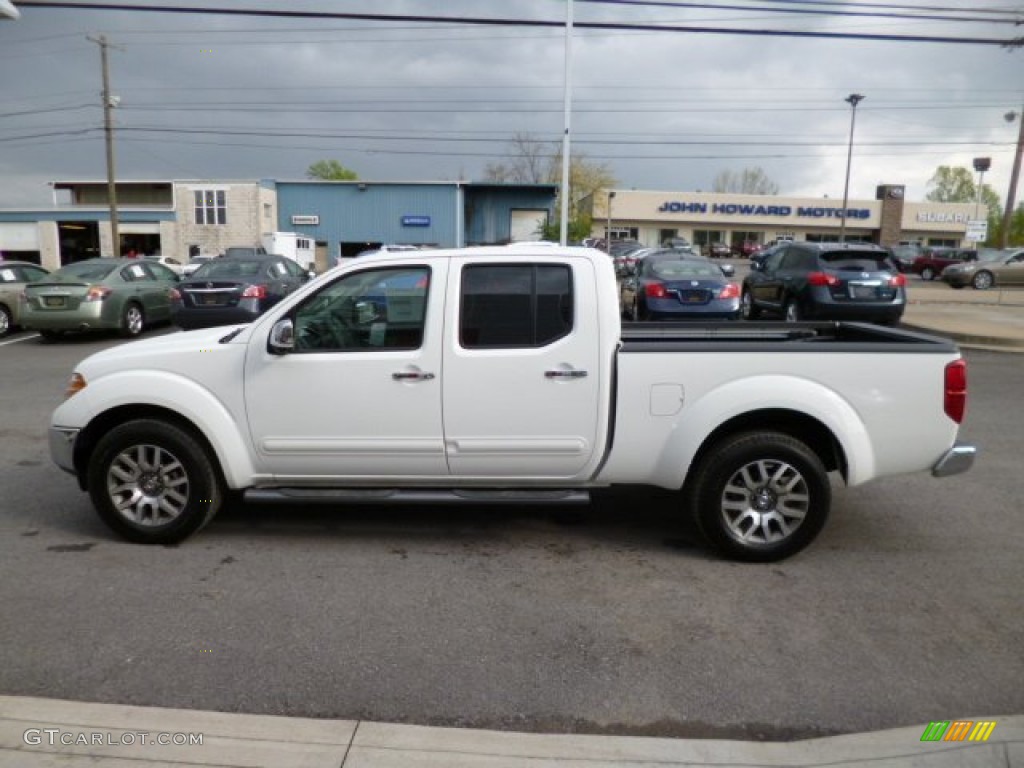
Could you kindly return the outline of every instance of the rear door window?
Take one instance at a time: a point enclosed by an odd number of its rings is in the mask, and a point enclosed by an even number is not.
[[[518,347],[533,348],[545,346],[567,335],[572,331],[574,310],[571,271],[569,265],[533,264],[499,265],[469,265],[463,270],[460,321],[460,344],[469,349]]]

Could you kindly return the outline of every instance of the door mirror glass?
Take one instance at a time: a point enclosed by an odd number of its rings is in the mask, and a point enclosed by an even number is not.
[[[293,322],[289,317],[276,322],[272,328],[268,345],[268,349],[271,354],[282,355],[286,354],[294,350],[295,343],[294,338],[294,326]]]

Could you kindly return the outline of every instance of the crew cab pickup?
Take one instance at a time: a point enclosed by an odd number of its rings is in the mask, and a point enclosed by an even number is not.
[[[143,543],[178,543],[207,524],[230,492],[250,502],[327,503],[585,503],[592,491],[619,484],[678,490],[680,514],[693,514],[710,543],[729,558],[760,561],[781,559],[807,546],[823,527],[831,505],[830,471],[853,487],[881,476],[927,471],[939,477],[967,470],[976,450],[956,440],[966,401],[966,366],[953,344],[925,335],[855,323],[621,324],[613,265],[607,254],[587,248],[519,247],[424,251],[368,256],[331,270],[294,293],[251,324],[171,334],[113,347],[81,361],[70,378],[67,397],[51,416],[50,449],[56,464],[76,476],[103,520],[121,536]]]

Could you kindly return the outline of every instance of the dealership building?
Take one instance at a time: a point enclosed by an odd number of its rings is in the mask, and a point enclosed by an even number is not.
[[[161,180],[121,181],[116,184],[119,248],[114,249],[106,181],[53,181],[53,206],[38,209],[0,210],[0,258],[34,261],[52,269],[75,260],[116,253],[162,254],[183,261],[198,253],[220,253],[230,246],[260,244],[272,232],[293,232],[315,243],[317,266],[322,269],[358,252],[385,244],[457,247],[540,239],[540,228],[550,221],[558,189],[556,185],[456,182],[419,182],[228,180]],[[827,199],[713,193],[604,189],[582,200],[581,206],[592,215],[593,236],[635,240],[653,246],[678,236],[700,246],[719,241],[736,247],[745,242],[767,243],[780,238],[814,241],[838,241],[841,231],[843,204]],[[972,243],[970,222],[988,217],[984,205],[905,201],[903,185],[880,185],[873,200],[848,200],[844,238],[890,245],[908,241],[929,245],[962,246]]]
[[[737,248],[746,240],[763,244],[779,239],[815,241],[838,241],[843,227],[843,206],[841,201],[829,199],[714,193],[605,189],[597,192],[584,201],[592,215],[593,237],[636,240],[645,245],[658,245],[671,238],[680,237],[702,246],[719,241]],[[987,217],[987,207],[960,203],[910,202],[904,198],[905,188],[900,185],[880,185],[873,200],[847,200],[844,240],[872,242],[887,246],[910,242],[936,246],[963,246],[971,243],[968,222]]]
[[[222,253],[227,247],[258,245],[273,232],[293,232],[314,242],[318,267],[323,269],[348,256],[385,244],[455,247],[540,239],[540,228],[549,222],[557,191],[557,185],[456,182],[418,182],[227,180],[160,180],[120,181],[116,185],[119,248],[114,247],[106,181],[52,181],[54,205],[38,209],[0,210],[0,258],[32,261],[50,269],[78,260],[117,253],[159,254],[185,261],[192,255]]]

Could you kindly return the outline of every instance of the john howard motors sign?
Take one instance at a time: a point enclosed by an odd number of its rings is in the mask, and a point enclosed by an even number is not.
[[[666,201],[657,209],[659,213],[707,214],[733,216],[773,216],[783,218],[843,218],[843,211],[842,207],[774,205],[672,201]],[[872,213],[870,209],[856,208],[846,208],[846,217],[850,219],[869,219]]]

